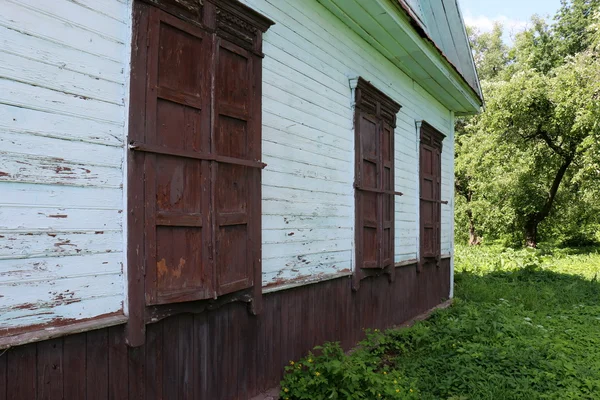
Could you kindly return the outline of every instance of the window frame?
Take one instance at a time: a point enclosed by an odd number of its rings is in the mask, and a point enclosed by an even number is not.
[[[394,280],[395,264],[394,260],[395,228],[395,197],[403,194],[395,190],[395,137],[396,115],[401,108],[399,104],[361,77],[351,80],[354,97],[354,114],[355,154],[354,188],[355,196],[355,261],[353,279],[353,289],[358,290],[361,280],[369,276],[379,275],[383,273],[388,274],[390,280]],[[365,267],[365,246],[364,227],[374,228],[366,225],[364,208],[368,196],[376,198],[376,261],[371,261]],[[364,153],[365,132],[361,132],[361,122],[364,118],[376,126],[376,158],[367,158]],[[376,187],[366,185],[366,174],[363,167],[365,161],[376,164]],[[389,146],[387,150],[388,160],[384,159],[384,151],[383,146],[386,129],[389,133]],[[388,209],[389,219],[384,221],[384,195],[389,199]],[[389,234],[387,250],[383,246],[385,232],[389,229]],[[385,169],[389,169],[389,175],[386,185],[385,178]]]
[[[249,311],[257,315],[262,307],[261,235],[261,170],[266,165],[260,161],[262,133],[262,35],[274,22],[236,0],[210,0],[202,2],[195,0],[134,0],[129,113],[129,124],[127,162],[127,300],[128,320],[126,331],[126,341],[131,346],[140,346],[145,342],[145,324],[182,312],[201,312],[234,301],[242,301],[249,304]],[[248,281],[253,283],[248,289],[219,291],[218,296],[216,286],[214,298],[202,300],[183,298],[177,303],[152,304],[147,291],[146,271],[148,247],[156,246],[146,239],[147,212],[144,181],[147,155],[158,154],[165,149],[158,149],[150,143],[144,143],[148,117],[152,117],[146,107],[152,86],[147,77],[152,63],[148,61],[152,53],[151,44],[156,45],[156,19],[172,20],[202,34],[212,42],[209,68],[210,86],[214,85],[217,72],[216,59],[220,45],[238,48],[251,59],[249,78],[249,102],[247,126],[248,135],[254,134],[251,159],[244,160],[220,155],[212,151],[198,152],[186,149],[171,155],[195,159],[214,164],[219,163],[241,165],[248,169],[257,170],[256,174],[251,173],[255,187],[247,200],[247,209],[252,211],[248,218],[252,222],[246,242],[253,260],[248,261],[251,269]],[[216,93],[212,88],[210,95],[210,136],[214,141]],[[208,252],[215,253],[215,232],[213,228]],[[220,269],[213,260],[215,278]],[[207,201],[214,202],[213,189]],[[216,181],[212,178],[209,186],[214,187]],[[210,224],[217,218],[213,216]]]
[[[419,171],[418,175],[419,183],[419,246],[418,271],[422,270],[424,266],[434,264],[439,268],[441,259],[441,205],[449,202],[441,200],[442,161],[443,143],[446,136],[441,132],[425,121],[417,121],[419,143],[418,147]],[[432,198],[424,198],[423,191],[423,183],[425,176],[422,157],[424,148],[430,151],[439,161],[433,174],[429,174],[436,180],[433,185],[434,194]],[[434,239],[432,251],[426,254],[425,251],[425,235],[426,223],[422,213],[424,203],[434,203],[435,207],[432,217],[432,228],[434,232]]]

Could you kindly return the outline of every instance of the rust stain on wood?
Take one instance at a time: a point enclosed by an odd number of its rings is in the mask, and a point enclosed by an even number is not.
[[[160,277],[162,277],[167,274],[168,270],[168,266],[166,265],[166,261],[163,257],[161,260],[157,262],[157,271]]]

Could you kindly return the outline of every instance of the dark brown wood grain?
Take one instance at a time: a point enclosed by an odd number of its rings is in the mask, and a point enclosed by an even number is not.
[[[37,398],[37,379],[38,369],[40,366],[37,362],[37,344],[29,344],[8,350],[7,383],[7,399],[16,400],[29,400]]]
[[[60,338],[42,342],[37,345],[38,354],[37,359],[37,399],[44,400],[63,398],[63,342]]]
[[[420,205],[420,257],[419,268],[426,263],[432,263],[439,265],[441,253],[441,156],[444,135],[426,122],[422,122],[420,128],[419,161]]]
[[[385,276],[365,277],[359,291],[352,291],[350,279],[346,277],[263,295],[263,311],[258,317],[248,313],[244,302],[235,302],[198,314],[178,314],[148,325],[146,343],[139,347],[131,348],[124,345],[125,333],[122,326],[103,329],[9,349],[0,359],[0,400],[121,399],[245,400],[278,384],[282,376],[284,365],[305,355],[313,347],[326,341],[340,341],[345,349],[351,348],[363,337],[365,328],[384,328],[401,324],[441,303],[449,296],[450,264],[447,258],[442,260],[439,268],[432,264],[425,264],[421,273],[417,273],[416,263],[396,268],[396,279],[392,282]],[[6,371],[6,387],[2,386],[3,367]],[[54,369],[60,362],[62,348],[62,370]]]
[[[186,303],[217,298],[252,289],[250,312],[260,312],[261,282],[260,228],[261,216],[261,154],[261,91],[262,33],[273,23],[237,1],[200,2],[197,8],[187,1],[177,2],[157,0],[135,6],[131,105],[129,147],[131,151],[129,174],[130,223],[135,236],[130,236],[134,249],[130,249],[130,283],[132,320],[128,325],[128,342],[132,345],[143,343],[144,317],[153,313],[146,307]],[[163,307],[162,311],[178,311],[177,307]],[[245,301],[245,294],[232,298]]]
[[[128,400],[129,396],[128,384],[129,380],[129,368],[120,368],[116,370],[109,366],[116,365],[124,366],[128,365],[128,347],[125,342],[124,337],[124,331],[122,326],[108,328],[108,363],[109,367],[108,374],[108,400]]]
[[[402,195],[394,190],[394,130],[396,123],[396,115],[401,107],[383,93],[361,78],[359,78],[355,91],[355,164],[356,238],[356,253],[357,267],[354,277],[354,289],[358,288],[360,280],[374,271],[385,270],[393,281],[395,275],[394,260],[394,195]]]
[[[7,362],[8,356],[7,354],[8,350],[2,350],[0,353],[0,400],[7,400]]]
[[[108,377],[109,373],[108,344],[108,329],[89,331],[86,335],[86,344],[85,348],[86,362],[86,372],[85,376],[86,384],[86,400],[103,400],[108,398],[109,386],[109,381]]]
[[[65,399],[86,399],[86,383],[87,365],[86,361],[87,357],[86,336],[85,332],[80,334],[67,336],[63,339],[63,390]]]

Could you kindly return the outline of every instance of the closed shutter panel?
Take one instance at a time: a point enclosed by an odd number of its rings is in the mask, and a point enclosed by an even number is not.
[[[211,41],[209,36],[193,26],[156,9],[152,9],[149,25],[148,75],[145,143],[137,145],[139,149],[147,151],[144,168],[145,172],[146,242],[146,304],[154,304],[203,299],[214,297],[214,271],[211,250],[211,232],[209,218],[209,161],[203,160],[210,149],[210,67]]]
[[[394,132],[392,126],[384,122],[382,125],[382,141],[383,187],[384,193],[381,194],[382,200],[382,229],[382,267],[384,268],[393,266],[394,262],[394,194],[394,142],[393,138]]]
[[[220,157],[214,165],[215,218],[217,278],[217,294],[220,295],[251,287],[253,283],[254,264],[258,262],[254,236],[260,227],[260,208],[255,206],[260,199],[260,130],[254,127],[252,111],[254,88],[252,83],[253,69],[253,60],[248,51],[223,39],[217,39],[215,102],[215,126],[212,147],[214,153]]]
[[[375,274],[384,269],[393,277],[394,257],[394,213],[395,195],[402,195],[394,190],[394,133],[396,114],[401,107],[367,82],[359,78],[357,82],[356,93],[355,133],[356,147],[356,175],[355,179],[356,197],[356,250],[357,270],[355,271],[354,288],[358,288],[358,282],[369,271]]]
[[[423,123],[421,127],[420,155],[420,244],[421,264],[431,261],[438,261],[441,254],[441,159],[442,141],[445,136],[427,124]]]
[[[359,237],[358,245],[360,268],[381,268],[381,226],[380,221],[382,208],[380,195],[381,169],[380,138],[380,125],[377,118],[366,113],[360,112],[357,126],[358,134],[359,160],[357,179],[357,205]]]

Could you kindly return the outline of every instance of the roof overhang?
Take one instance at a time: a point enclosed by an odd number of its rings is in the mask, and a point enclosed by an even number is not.
[[[396,0],[317,0],[359,35],[443,104],[457,115],[465,115],[479,113],[484,101],[427,35],[418,21]]]

